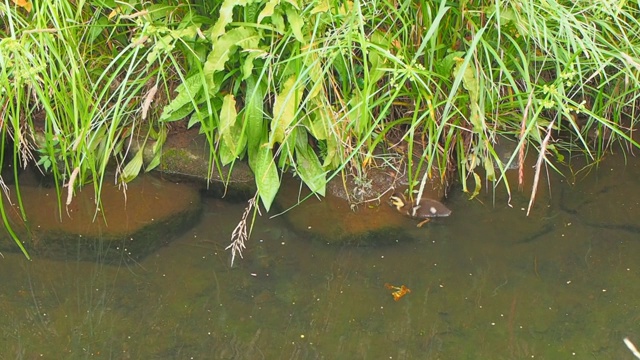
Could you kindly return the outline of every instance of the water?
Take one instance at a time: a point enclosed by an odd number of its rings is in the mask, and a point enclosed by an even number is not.
[[[640,288],[640,225],[635,222],[639,212],[640,169],[634,159],[625,167],[620,159],[608,159],[603,167],[575,184],[555,178],[550,191],[543,188],[531,217],[525,218],[526,194],[514,193],[510,208],[499,194],[493,207],[490,194],[472,201],[456,193],[447,205],[455,211],[451,217],[412,230],[413,239],[399,239],[396,245],[380,247],[338,247],[310,241],[289,231],[283,218],[259,218],[243,258],[231,269],[229,265],[230,254],[224,249],[245,205],[231,205],[212,199],[205,199],[205,213],[199,226],[137,264],[110,265],[80,261],[26,260],[18,254],[4,253],[0,260],[3,283],[0,298],[0,359],[477,359],[632,359],[622,340],[625,336],[640,344],[639,310]],[[383,284],[406,285],[412,291],[396,302]]]

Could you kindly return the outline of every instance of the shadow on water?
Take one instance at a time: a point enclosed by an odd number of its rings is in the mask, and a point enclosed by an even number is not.
[[[5,253],[0,260],[3,290],[0,296],[1,359],[82,359],[87,358],[136,359],[492,359],[556,358],[609,359],[632,357],[621,341],[626,336],[640,344],[638,322],[640,290],[638,259],[640,247],[637,218],[639,214],[640,170],[636,164],[614,164],[571,186],[561,180],[552,184],[550,201],[540,200],[532,217],[525,218],[526,196],[515,194],[510,208],[500,199],[495,207],[459,196],[450,200],[453,216],[412,231],[414,239],[399,239],[397,245],[365,248],[329,246],[295,236],[280,219],[259,218],[243,258],[231,269],[228,254],[224,249],[244,207],[207,199],[201,223],[187,234],[138,263],[115,265],[77,261],[24,260],[20,255]],[[385,283],[410,287],[411,292],[395,303]]]

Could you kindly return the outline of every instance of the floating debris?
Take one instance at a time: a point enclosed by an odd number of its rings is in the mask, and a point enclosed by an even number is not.
[[[395,301],[399,301],[402,297],[411,292],[411,290],[404,285],[402,285],[399,287],[394,286],[388,283],[385,283],[385,287],[390,290],[394,290],[391,295],[392,295]]]

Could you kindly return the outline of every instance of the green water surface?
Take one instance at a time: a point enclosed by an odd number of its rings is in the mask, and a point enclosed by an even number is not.
[[[448,202],[452,216],[411,231],[413,239],[399,238],[395,245],[380,247],[337,247],[311,241],[289,231],[283,218],[259,218],[243,258],[233,268],[229,267],[230,253],[224,249],[245,207],[207,198],[201,223],[182,237],[141,262],[116,265],[76,261],[26,260],[20,255],[4,253],[0,260],[1,291],[0,296],[0,359],[588,359],[633,359],[623,342],[625,336],[640,344],[640,170],[634,157],[626,166],[614,158],[576,183],[554,176],[550,191],[544,178],[532,215],[525,217],[528,193],[514,193],[510,203],[499,193],[493,206],[491,193],[471,201],[456,188]],[[396,302],[383,284],[405,285],[412,291]]]

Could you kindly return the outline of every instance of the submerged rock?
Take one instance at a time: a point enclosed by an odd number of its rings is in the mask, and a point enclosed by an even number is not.
[[[361,191],[354,187],[354,179],[348,179],[340,187],[341,179],[333,179],[327,188],[327,195],[322,198],[312,196],[308,197],[309,191],[300,192],[295,180],[285,178],[276,200],[277,205],[284,210],[293,208],[283,214],[296,232],[312,239],[334,244],[377,245],[397,243],[398,239],[409,238],[404,232],[410,230],[415,230],[417,222],[398,212],[396,208],[389,205],[389,198],[393,191],[393,175],[377,170],[368,178],[372,181],[366,185],[366,191]],[[434,185],[425,189],[425,197],[442,199],[442,189]],[[350,203],[348,199],[356,196],[360,199],[360,203]],[[345,187],[351,191],[351,195],[346,194]]]
[[[59,203],[55,188],[20,186],[21,202],[28,224],[23,223],[20,219],[21,210],[15,196],[16,188],[10,187],[12,205],[3,197],[5,209],[8,214],[13,228],[31,256],[42,256],[47,258],[77,260],[99,260],[113,263],[129,259],[140,260],[162,246],[167,244],[198,221],[201,213],[201,201],[198,191],[188,186],[167,182],[148,176],[142,176],[127,185],[126,192],[114,185],[105,183],[102,188],[100,208],[96,210],[95,194],[92,186],[86,186],[76,194],[69,206],[64,206],[64,198]],[[0,234],[0,250],[5,251],[20,251],[6,230]],[[66,197],[66,188],[61,196]]]

